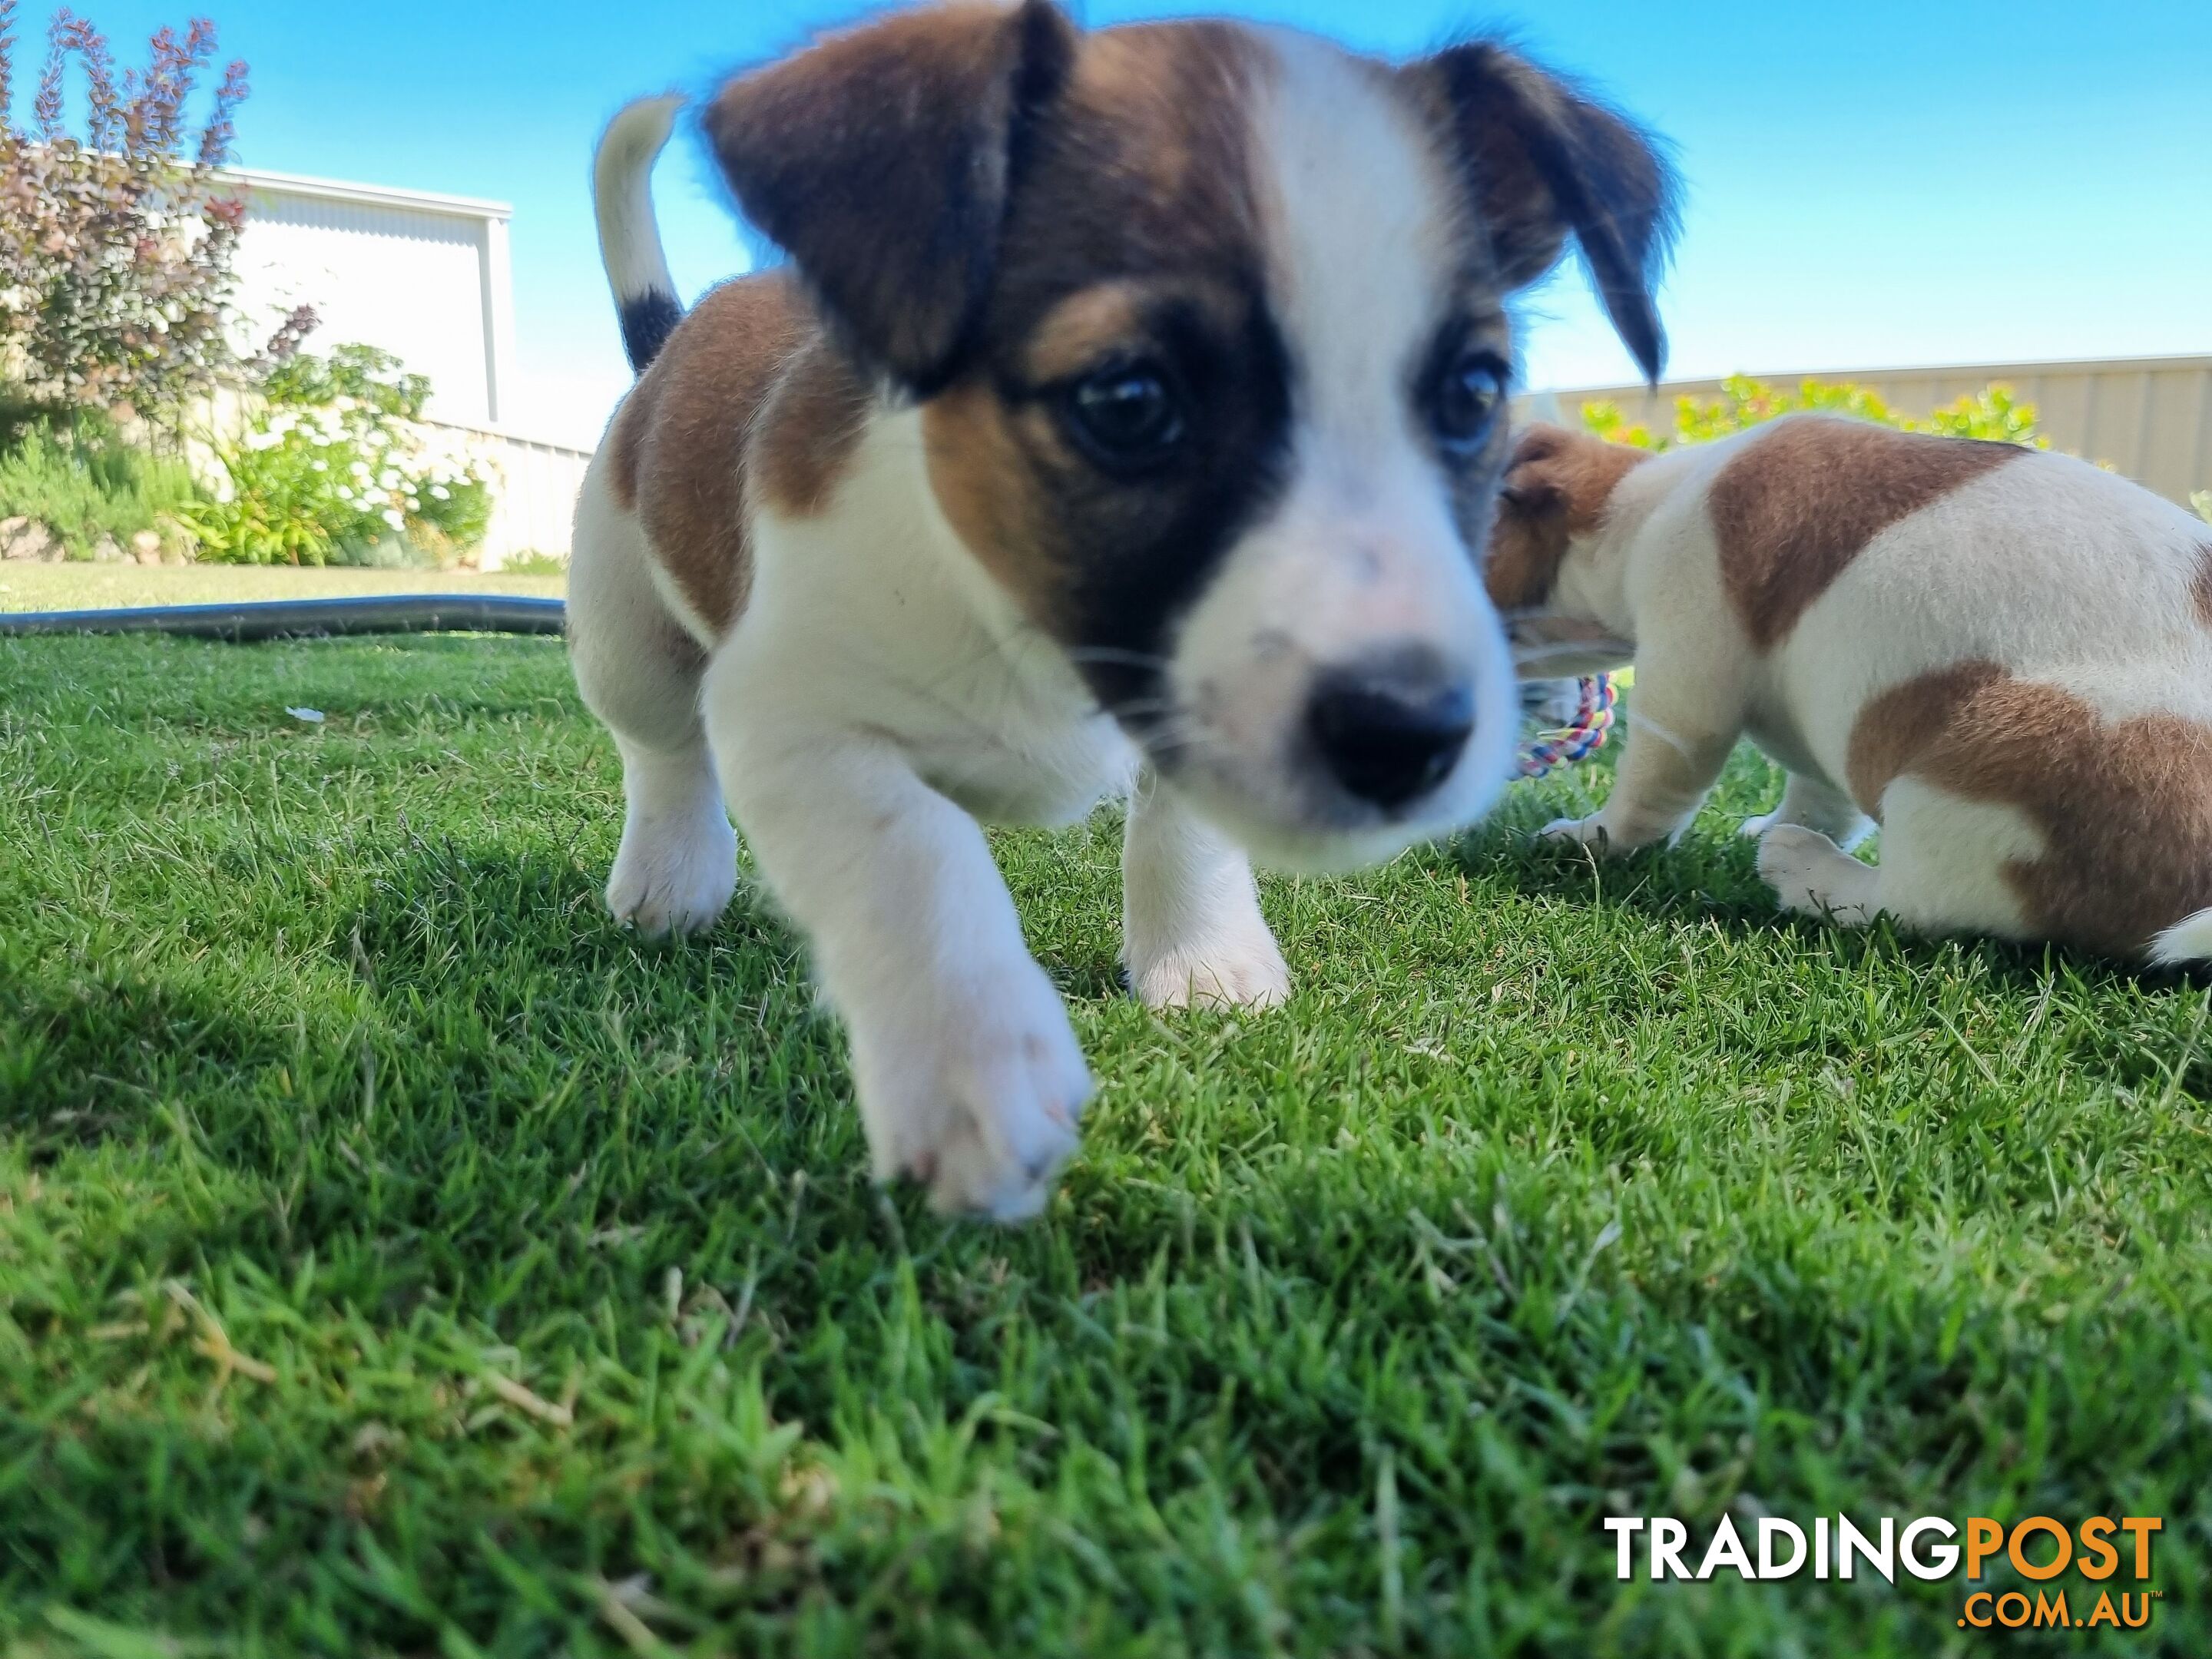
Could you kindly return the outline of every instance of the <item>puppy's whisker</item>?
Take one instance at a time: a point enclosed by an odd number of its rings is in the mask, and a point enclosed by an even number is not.
[[[1142,698],[1117,702],[1112,705],[1109,712],[1119,717],[1147,717],[1175,714],[1181,712],[1179,704],[1172,698]]]
[[[1164,655],[1114,647],[1072,647],[1067,648],[1067,654],[1074,662],[1126,665],[1164,672],[1171,666],[1170,659]]]

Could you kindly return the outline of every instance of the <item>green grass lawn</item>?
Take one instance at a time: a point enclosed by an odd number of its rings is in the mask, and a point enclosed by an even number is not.
[[[911,1194],[870,1188],[836,1027],[815,1012],[794,939],[750,893],[703,942],[643,945],[609,925],[596,896],[619,828],[618,770],[552,641],[460,638],[233,647],[141,640],[0,641],[0,1654],[866,1653],[1788,1655],[2212,1652],[2212,1044],[2206,988],[2045,954],[1778,923],[1731,824],[1773,781],[1752,756],[1681,848],[1607,870],[1525,851],[1521,832],[1605,785],[1600,767],[1514,796],[1490,830],[1357,879],[1269,882],[1264,896],[1302,988],[1274,1015],[1155,1018],[1117,993],[1115,822],[998,842],[1036,950],[1066,989],[1101,1083],[1082,1154],[1042,1221],[1018,1232],[939,1224]],[[1680,1516],[1698,1546],[1721,1515],[2162,1516],[2149,1630],[2014,1636],[1959,1629],[1965,1582],[1616,1584],[1604,1514]]]

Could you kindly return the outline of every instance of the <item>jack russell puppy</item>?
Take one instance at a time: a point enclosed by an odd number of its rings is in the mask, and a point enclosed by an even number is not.
[[[1908,929],[2057,942],[2115,957],[2169,964],[2212,960],[2212,530],[2167,501],[2081,461],[2009,445],[1895,432],[1853,421],[1806,414],[1659,456],[1544,426],[1519,439],[1505,481],[1486,574],[1526,672],[1549,677],[1635,664],[1627,744],[1603,809],[1542,834],[1618,854],[1680,835],[1743,733],[1789,773],[1778,810],[1744,826],[1760,838],[1759,868],[1786,908],[1861,927],[1885,911]],[[1878,869],[1846,854],[1879,823],[1883,830]]]
[[[637,380],[592,465],[578,511],[568,605],[574,672],[622,754],[628,812],[606,900],[642,933],[706,927],[733,894],[732,811],[771,894],[805,935],[827,996],[848,1022],[858,1099],[878,1178],[918,1177],[939,1208],[1014,1219],[1042,1206],[1092,1086],[1063,1005],[1031,955],[978,821],[1062,824],[1127,793],[1125,963],[1146,1003],[1267,1006],[1288,994],[1285,964],[1261,913],[1246,852],[1307,869],[1374,861],[1475,818],[1502,789],[1519,714],[1508,647],[1480,573],[1508,441],[1509,296],[1552,268],[1572,234],[1617,325],[1648,374],[1664,351],[1650,283],[1671,228],[1669,176],[1644,137],[1618,117],[1496,46],[1470,43],[1398,68],[1291,33],[1206,21],[1080,31],[1048,3],[915,9],[851,29],[726,85],[704,112],[704,134],[743,211],[790,263],[717,289],[682,315],[661,255],[647,184],[676,100],[632,105],[609,128],[595,171],[601,244]]]

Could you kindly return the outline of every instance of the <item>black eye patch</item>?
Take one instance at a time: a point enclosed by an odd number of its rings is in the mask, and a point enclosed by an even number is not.
[[[1485,453],[1501,427],[1512,384],[1512,366],[1504,349],[1471,320],[1462,318],[1442,327],[1413,382],[1412,398],[1438,451],[1449,462],[1470,459]]]
[[[1158,708],[1166,658],[1176,623],[1196,601],[1230,548],[1278,495],[1288,466],[1291,400],[1290,359],[1255,284],[1234,312],[1168,297],[1141,310],[1132,330],[1080,371],[1042,385],[1003,388],[1010,402],[1043,411],[1060,436],[1040,472],[1052,496],[1051,523],[1063,586],[1062,631],[1095,695],[1135,727]]]

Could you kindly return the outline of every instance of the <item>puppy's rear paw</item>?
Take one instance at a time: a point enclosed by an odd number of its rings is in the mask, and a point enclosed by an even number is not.
[[[1799,914],[1830,919],[1844,927],[1863,927],[1871,922],[1877,910],[1878,871],[1845,854],[1831,839],[1817,831],[1791,823],[1773,825],[1761,838],[1756,861],[1759,873],[1772,889],[1782,908]]]
[[[1603,854],[1613,850],[1607,830],[1597,814],[1579,819],[1562,817],[1553,821],[1536,832],[1534,841],[1540,846],[1564,848],[1587,848]]]

